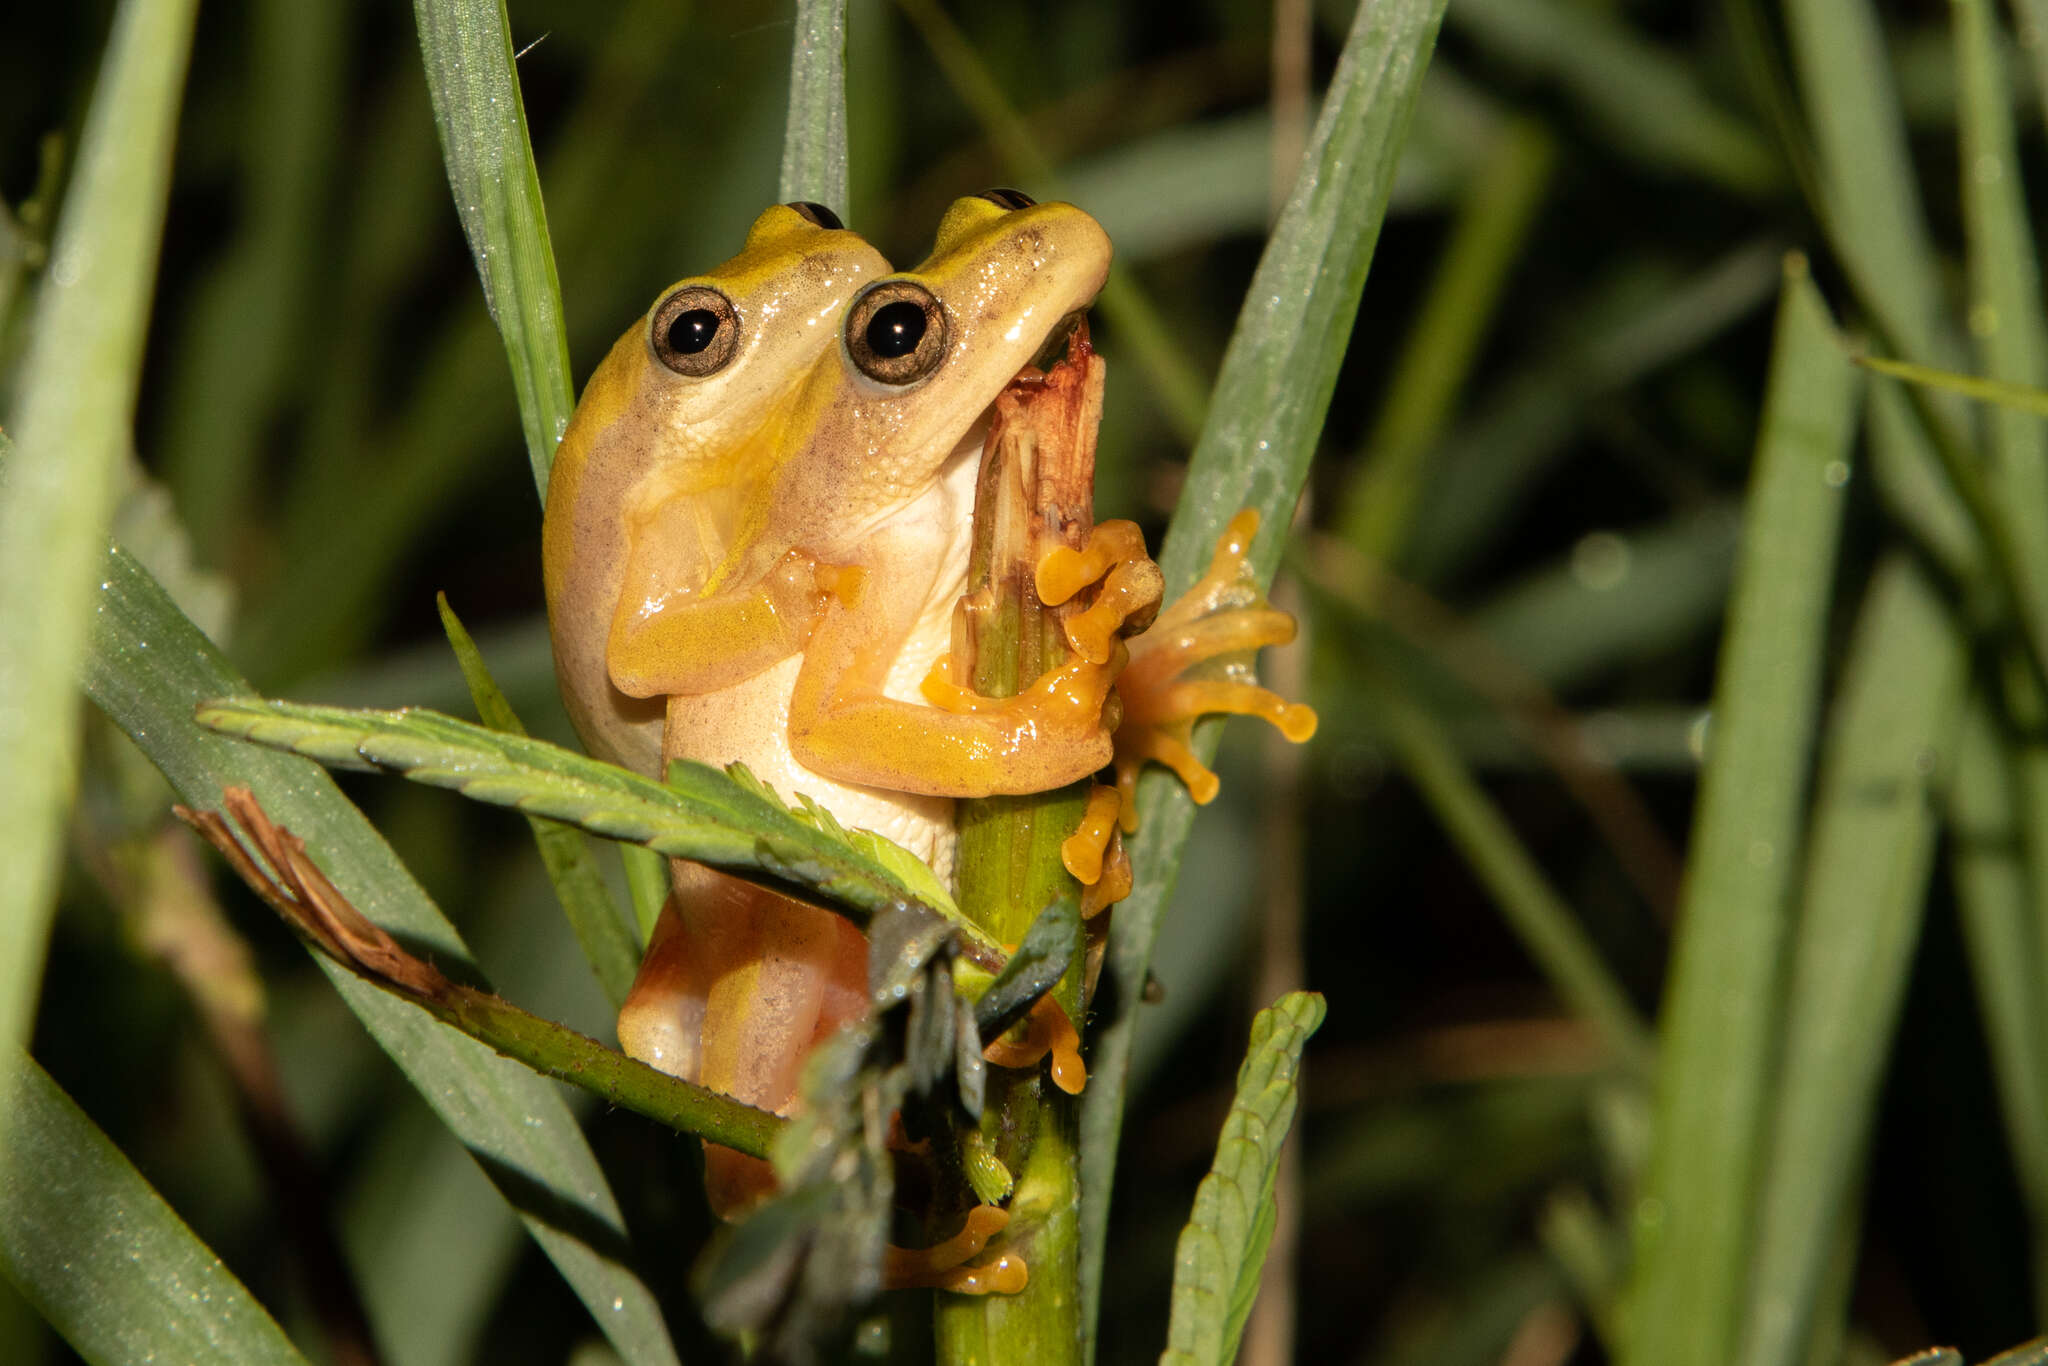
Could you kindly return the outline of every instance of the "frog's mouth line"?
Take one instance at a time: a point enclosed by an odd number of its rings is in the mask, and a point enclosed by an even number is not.
[[[1087,333],[1087,309],[1079,309],[1065,316],[1051,329],[1032,360],[1020,371],[1013,382],[1033,382],[1034,377],[1040,379],[1066,355],[1070,341],[1079,333],[1086,345]]]

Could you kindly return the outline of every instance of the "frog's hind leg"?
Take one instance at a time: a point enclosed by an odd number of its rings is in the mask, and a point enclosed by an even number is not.
[[[1136,828],[1134,790],[1138,773],[1147,761],[1161,762],[1179,775],[1198,804],[1212,800],[1218,788],[1216,776],[1196,756],[1191,745],[1194,722],[1209,714],[1243,714],[1264,717],[1297,744],[1313,736],[1318,719],[1310,706],[1289,702],[1258,684],[1251,661],[1257,648],[1291,642],[1296,630],[1292,616],[1269,606],[1245,558],[1260,521],[1255,509],[1240,510],[1218,540],[1207,574],[1161,614],[1149,630],[1130,643],[1130,662],[1116,683],[1125,711],[1115,737],[1115,768],[1123,799],[1120,820],[1126,832]]]
[[[840,917],[690,863],[673,864],[674,886],[618,1022],[622,1047],[631,1056],[760,1108],[786,1114],[794,1106],[800,1065],[817,1039],[860,1011],[866,985],[866,943],[858,931]],[[736,1216],[773,1193],[776,1182],[768,1163],[709,1142],[705,1146],[707,1195],[720,1217]]]

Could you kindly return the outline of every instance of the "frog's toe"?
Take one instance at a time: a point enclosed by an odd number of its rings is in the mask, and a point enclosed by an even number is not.
[[[1134,789],[1138,773],[1146,762],[1159,762],[1177,773],[1197,803],[1212,801],[1218,789],[1217,777],[1196,755],[1191,745],[1194,722],[1209,714],[1257,715],[1274,725],[1290,741],[1300,743],[1314,735],[1318,717],[1308,705],[1290,702],[1258,684],[1251,661],[1258,648],[1291,642],[1297,630],[1292,616],[1267,604],[1246,559],[1258,525],[1257,514],[1248,508],[1234,517],[1216,545],[1208,573],[1162,613],[1150,631],[1130,643],[1130,663],[1117,680],[1124,716],[1115,738],[1117,781],[1123,796],[1122,829],[1135,829]]]
[[[1064,1008],[1050,995],[1038,998],[1024,1019],[1007,1034],[984,1047],[984,1060],[1008,1068],[1029,1068],[1050,1055],[1052,1082],[1068,1095],[1077,1095],[1086,1087],[1087,1069],[1080,1053],[1080,1037]],[[1021,1031],[1020,1038],[1009,1037]]]
[[[995,1205],[980,1205],[968,1211],[962,1231],[944,1242],[925,1249],[886,1248],[884,1269],[885,1285],[890,1289],[935,1288],[963,1294],[1019,1293],[1029,1280],[1025,1260],[1013,1253],[1003,1253],[979,1265],[969,1265],[969,1260],[981,1253],[988,1241],[1008,1226],[1009,1211]]]

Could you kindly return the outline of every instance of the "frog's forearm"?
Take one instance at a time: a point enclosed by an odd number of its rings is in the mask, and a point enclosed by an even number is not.
[[[803,650],[818,617],[820,594],[811,560],[792,552],[759,584],[698,599],[666,600],[625,594],[614,613],[605,659],[613,685],[629,696],[701,695],[738,683]]]

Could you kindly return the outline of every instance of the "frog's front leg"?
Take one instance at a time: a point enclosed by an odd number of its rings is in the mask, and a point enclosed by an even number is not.
[[[615,610],[607,643],[606,664],[614,686],[630,697],[702,695],[742,682],[803,649],[838,578],[801,551],[789,550],[760,579],[698,596],[669,587],[657,569],[629,575]]]
[[[887,695],[884,688],[913,628],[935,595],[930,574],[902,568],[919,562],[915,552],[898,553],[880,535],[862,548],[866,562],[884,567],[866,571],[853,589],[829,601],[808,645],[792,693],[788,720],[791,750],[803,765],[839,780],[928,795],[968,797],[1052,791],[1107,765],[1114,749],[1102,710],[1124,657],[1120,644],[1100,663],[1079,658],[1051,672],[1014,697],[995,699],[926,685],[932,705]]]

